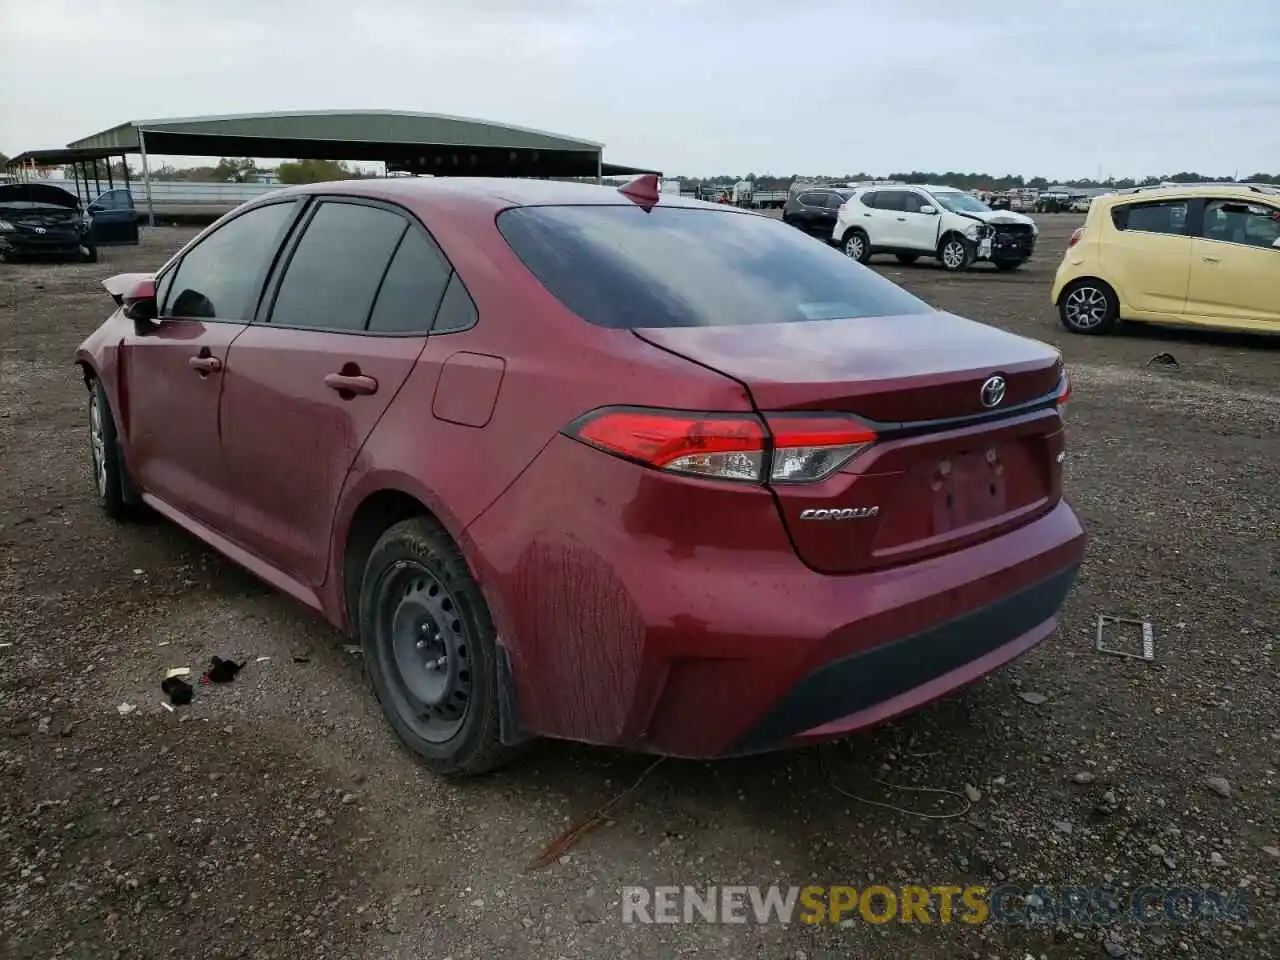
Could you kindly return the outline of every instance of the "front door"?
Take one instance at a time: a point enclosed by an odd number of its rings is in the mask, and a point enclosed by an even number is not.
[[[905,249],[931,253],[937,248],[940,216],[935,205],[935,212],[931,214],[921,213],[921,208],[933,205],[933,201],[922,194],[909,190],[904,196],[903,211],[898,214],[900,229],[900,246]]]
[[[1111,210],[1111,225],[1105,225],[1100,256],[1132,311],[1147,319],[1173,318],[1182,315],[1186,305],[1193,243],[1188,230],[1189,200],[1177,199],[1118,205]]]
[[[138,217],[132,196],[127,189],[120,188],[104,192],[93,201],[88,208],[92,218],[92,238],[96,246],[133,245],[139,243]]]
[[[1224,200],[1211,200],[1206,203],[1202,236],[1193,240],[1190,281],[1187,300],[1187,313],[1198,318],[1229,322],[1234,326],[1280,333],[1280,205]]]
[[[230,354],[221,409],[231,487],[236,505],[235,540],[304,585],[321,585],[326,575],[332,525],[341,489],[364,443],[412,369],[423,348],[451,268],[425,230],[394,208],[363,202],[327,200],[318,205],[291,252],[256,321],[235,343]]]
[[[205,236],[157,280],[158,323],[129,337],[122,352],[123,409],[129,466],[142,490],[225,534],[231,513],[219,418],[219,407],[229,347],[246,328],[246,321],[256,305],[271,254],[297,203],[287,202],[251,209]]]

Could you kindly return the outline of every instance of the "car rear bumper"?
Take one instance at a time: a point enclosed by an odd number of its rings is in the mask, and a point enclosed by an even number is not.
[[[1062,501],[1034,521],[986,542],[907,565],[847,576],[817,574],[797,559],[768,490],[659,475],[560,436],[466,533],[463,544],[488,597],[511,670],[509,713],[529,733],[693,758],[753,753],[842,735],[926,703],[989,672],[1047,638],[1084,554],[1085,534],[1071,508]]]
[[[1080,569],[1077,563],[1002,599],[904,638],[827,662],[803,677],[734,745],[733,753],[752,753],[784,745],[825,740],[853,732],[918,707],[978,679],[1044,641],[1056,626],[1056,616]]]

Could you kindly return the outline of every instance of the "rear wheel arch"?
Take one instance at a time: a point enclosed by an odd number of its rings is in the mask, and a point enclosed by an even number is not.
[[[341,597],[345,619],[349,632],[358,633],[360,590],[365,567],[375,545],[383,533],[398,522],[418,516],[426,516],[439,523],[439,518],[419,498],[401,490],[388,488],[375,491],[365,496],[353,513],[344,533],[341,557]]]

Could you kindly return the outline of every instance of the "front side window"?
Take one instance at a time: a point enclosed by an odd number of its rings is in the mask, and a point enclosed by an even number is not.
[[[256,305],[263,273],[276,250],[283,231],[293,215],[296,201],[267,204],[249,210],[218,228],[185,253],[177,268],[164,305],[164,315],[171,317],[244,321]]]
[[[270,323],[274,325],[345,331],[364,331],[379,287],[408,223],[402,216],[381,208],[360,204],[329,201],[322,203],[311,218],[287,266],[272,307]]]
[[[871,191],[860,195],[859,200],[863,206],[874,209],[878,207],[879,199],[882,194],[882,191]]]
[[[1169,200],[1127,204],[1118,206],[1112,209],[1113,224],[1120,230],[1173,235],[1184,235],[1186,231],[1188,200]]]
[[[497,225],[516,255],[550,293],[581,318],[602,327],[625,328],[739,325],[926,313],[933,309],[904,290],[827,245],[812,240],[772,219],[735,213],[660,206],[648,211],[631,204],[600,206],[543,206],[512,208],[499,215]]]
[[[1239,245],[1272,248],[1280,239],[1280,210],[1267,205],[1226,200],[1211,200],[1206,204],[1203,233],[1205,238]]]

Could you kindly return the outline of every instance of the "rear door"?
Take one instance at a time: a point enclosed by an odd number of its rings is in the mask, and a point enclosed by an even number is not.
[[[237,539],[247,548],[295,579],[312,586],[322,583],[326,573],[329,538],[338,496],[361,447],[409,374],[423,347],[450,276],[449,264],[425,229],[400,208],[351,198],[324,198],[313,207],[270,285],[256,322],[237,340],[228,361],[222,411],[229,474],[236,505]]]
[[[158,322],[129,333],[121,349],[122,419],[127,437],[129,466],[142,490],[227,535],[230,531],[232,510],[219,419],[219,405],[229,345],[243,332],[253,312],[274,255],[298,205],[292,200],[250,208],[207,234],[157,279]]]
[[[871,235],[873,246],[894,249],[909,247],[905,213],[907,192],[900,190],[885,190],[878,192],[875,213],[873,217],[874,231]]]
[[[1280,204],[1213,199],[1205,204],[1202,235],[1193,240],[1186,314],[1196,317],[1280,332],[1280,245]]]
[[[1110,223],[1104,223],[1099,243],[1099,258],[1121,296],[1132,311],[1147,318],[1178,317],[1186,307],[1193,244],[1189,227],[1190,201],[1185,198],[1118,204],[1111,209]]]
[[[133,199],[128,189],[120,188],[107,191],[98,196],[88,208],[92,216],[92,234],[95,244],[99,246],[134,245],[139,242],[138,217]]]

